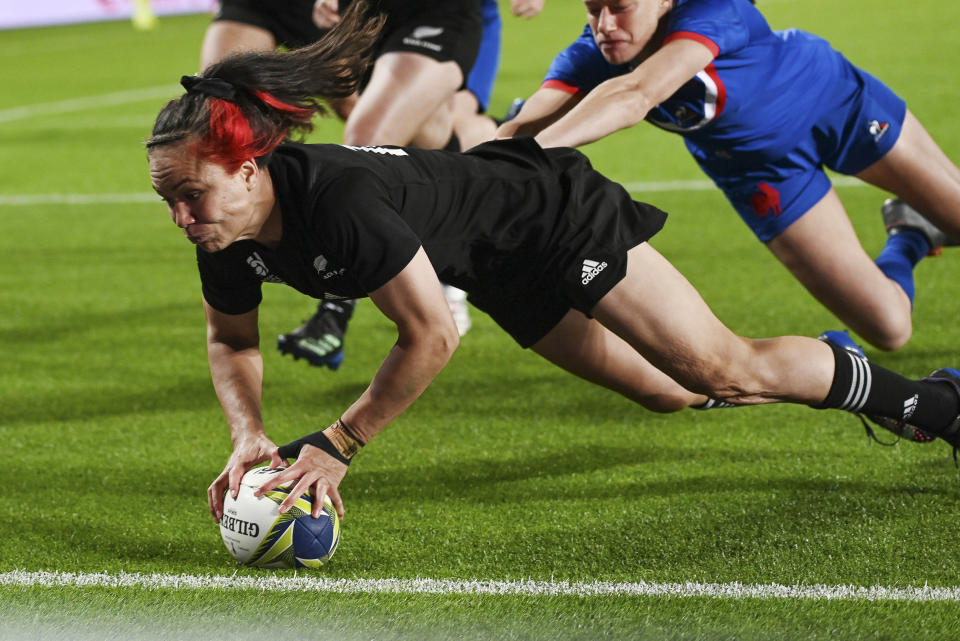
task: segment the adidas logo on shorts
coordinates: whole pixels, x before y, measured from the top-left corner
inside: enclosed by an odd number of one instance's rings
[[[588,259],[583,260],[582,275],[582,284],[587,285],[608,266],[608,262],[599,262]]]

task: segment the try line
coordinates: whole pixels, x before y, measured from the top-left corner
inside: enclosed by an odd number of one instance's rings
[[[34,572],[13,571],[0,574],[0,586],[41,587],[96,587],[209,590],[252,590],[274,592],[313,592],[328,593],[472,595],[573,596],[614,596],[705,597],[721,599],[795,599],[863,601],[960,602],[960,587],[915,587],[799,585],[722,583],[600,582],[515,581],[418,579],[338,579],[310,576],[283,577],[277,576],[239,576],[170,574]]]
[[[92,194],[71,193],[25,194],[0,194],[0,206],[88,205],[124,205],[148,203],[160,203],[160,197],[154,192],[140,192],[138,193],[114,193]],[[699,191],[717,190],[715,186],[710,180],[675,180],[671,181],[650,181],[621,183],[629,193],[645,193]],[[866,183],[854,178],[845,176],[835,176],[830,179],[835,186],[846,187],[866,186]]]

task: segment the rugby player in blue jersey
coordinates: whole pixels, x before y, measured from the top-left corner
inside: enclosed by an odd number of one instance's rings
[[[900,348],[912,334],[913,268],[923,257],[960,238],[960,171],[938,146],[901,99],[876,78],[852,65],[823,39],[799,30],[773,31],[750,0],[585,0],[588,26],[580,37],[555,58],[540,89],[527,101],[517,117],[497,130],[499,138],[533,133],[542,146],[581,146],[645,120],[683,136],[690,153],[721,190],[754,233],[811,293],[849,327],[874,346],[887,350]],[[890,236],[875,261],[864,250],[823,167],[857,177],[897,196],[881,209]]]

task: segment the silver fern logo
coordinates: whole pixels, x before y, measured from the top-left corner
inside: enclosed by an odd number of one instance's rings
[[[426,39],[438,36],[445,30],[441,27],[421,26],[418,27],[412,32],[411,37],[418,40]]]

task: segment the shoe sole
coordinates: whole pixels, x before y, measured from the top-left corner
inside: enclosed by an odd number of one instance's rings
[[[894,234],[902,230],[911,230],[921,233],[932,247],[926,256],[939,256],[942,252],[942,248],[946,246],[956,246],[960,244],[949,236],[925,217],[901,200],[897,199],[887,199],[881,209],[881,215],[888,234]]]

